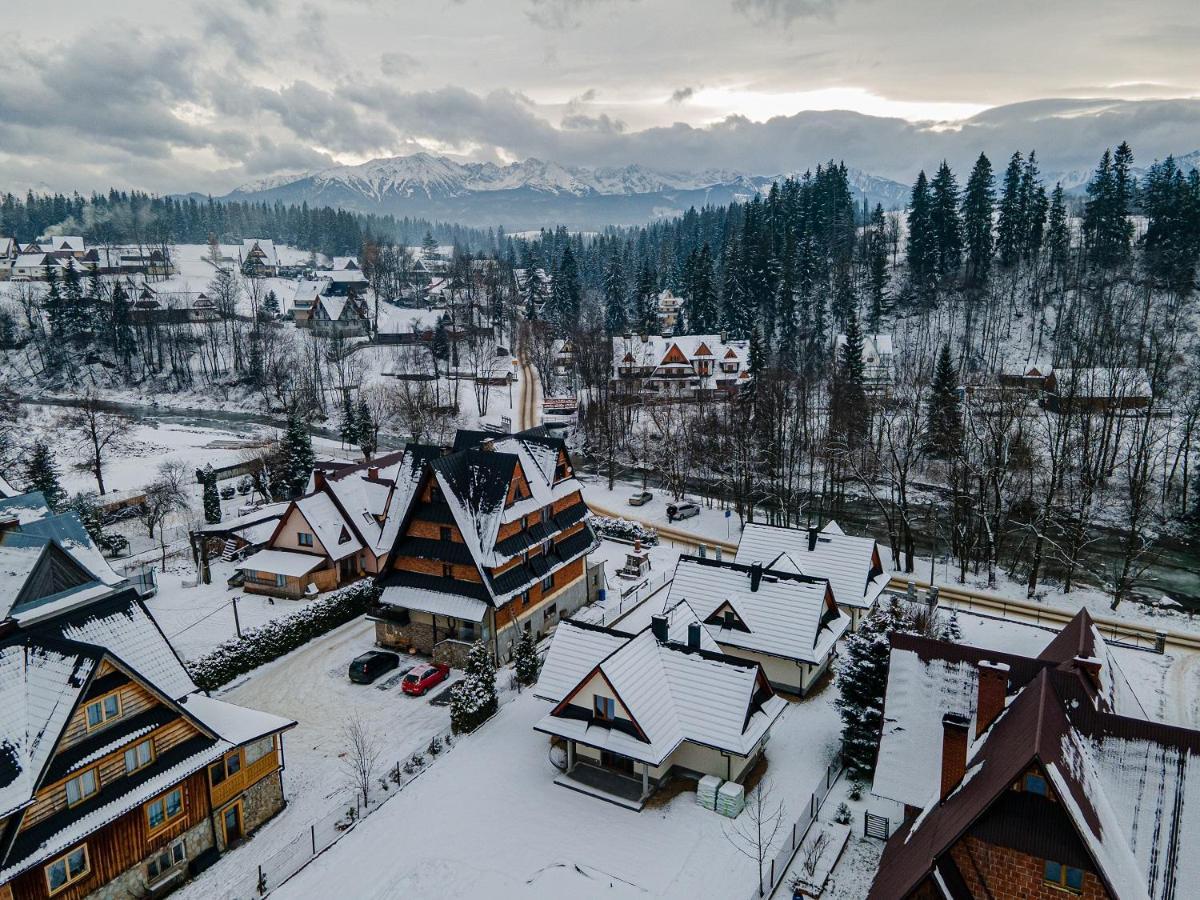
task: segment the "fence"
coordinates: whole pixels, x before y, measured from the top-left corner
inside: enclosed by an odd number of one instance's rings
[[[609,626],[614,624],[649,598],[663,589],[672,581],[671,573],[666,572],[658,573],[652,572],[645,580],[634,586],[626,593],[622,593],[619,599],[613,596],[613,591],[607,592],[603,610],[602,625]]]
[[[830,763],[823,777],[816,785],[803,812],[792,825],[787,840],[761,875],[760,881],[751,897],[756,898],[770,897],[784,877],[797,850],[803,842],[821,807],[844,768],[842,755],[839,749]]]

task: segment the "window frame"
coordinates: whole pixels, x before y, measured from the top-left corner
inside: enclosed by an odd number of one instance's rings
[[[91,732],[105,727],[109,722],[122,716],[123,712],[123,704],[120,694],[120,687],[86,702],[84,709],[84,716],[86,731]],[[100,718],[96,725],[92,723],[90,714],[93,707],[98,707],[100,711]],[[107,713],[107,704],[110,699],[116,701],[116,712],[111,714]]]
[[[147,874],[150,885],[167,876],[188,860],[185,838],[181,836],[166,845],[153,854],[147,864]],[[165,866],[161,864],[162,857],[166,857],[168,862]]]
[[[91,873],[90,858],[86,841],[62,854],[44,865],[43,869],[49,897],[59,893],[84,879]],[[50,870],[60,863],[64,866],[65,881],[56,887],[52,886]],[[80,851],[83,853],[83,869],[75,875],[71,875],[70,857]]]
[[[171,825],[186,815],[186,804],[184,798],[182,785],[178,785],[160,794],[144,804],[144,809],[148,833],[154,834]],[[179,809],[173,816],[168,814],[167,803],[169,796],[179,793]],[[153,823],[151,817],[151,808],[160,802],[162,806],[163,818],[158,824]]]
[[[101,782],[98,763],[85,768],[64,782],[63,788],[68,808],[73,808],[85,802],[98,794],[101,788]],[[92,776],[93,787],[91,791],[86,793],[80,792],[79,798],[73,801],[70,798],[69,786],[79,781],[82,789],[82,781],[88,774]]]
[[[314,536],[311,532],[297,531],[297,538],[298,546],[310,548],[314,547]]]
[[[1039,774],[1032,772],[1027,772],[1022,779],[1022,790],[1029,793],[1045,797],[1049,797],[1048,786],[1045,778]]]
[[[448,579],[454,578],[453,564],[449,563],[442,563],[442,577]]]
[[[123,754],[123,758],[125,765],[125,774],[128,775],[141,770],[153,764],[156,758],[156,751],[153,737],[149,737],[138,742],[125,750]],[[144,746],[149,746],[148,759],[144,762],[138,762],[139,757],[138,750]],[[129,766],[128,754],[134,753],[134,760],[139,763],[132,769]]]
[[[608,723],[614,721],[616,717],[615,710],[615,699],[597,694],[593,694],[593,718],[599,721]]]
[[[242,748],[238,747],[227,753],[220,759],[208,765],[208,769],[210,789],[216,787],[246,768],[242,755]],[[222,773],[220,781],[213,781],[212,775],[213,771],[217,766],[221,767]],[[228,762],[233,756],[238,759],[237,767],[230,772]]]
[[[1086,877],[1086,873],[1082,868],[1075,867],[1050,859],[1045,859],[1043,869],[1043,882],[1049,886],[1065,892],[1078,895],[1082,893]],[[1070,886],[1070,873],[1078,873],[1079,887]],[[1051,865],[1057,867],[1058,871],[1057,879],[1051,877],[1050,872]]]
[[[446,543],[453,542],[453,527],[449,526],[439,526],[439,541]]]
[[[542,592],[551,591],[554,587],[554,577],[555,573],[552,571],[547,574],[542,580],[541,585]]]

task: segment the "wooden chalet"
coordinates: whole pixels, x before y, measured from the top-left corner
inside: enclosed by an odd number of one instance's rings
[[[481,638],[499,659],[508,659],[521,632],[542,636],[587,601],[586,557],[597,541],[587,521],[588,512],[563,441],[538,427],[505,438],[486,432],[460,431],[451,450],[426,462],[378,583],[383,589],[376,617],[376,639],[380,645],[430,654],[436,660],[458,665],[472,642]]]
[[[747,341],[730,340],[724,335],[681,335],[671,336],[627,334],[613,338],[612,385],[618,392],[628,395],[640,394],[646,399],[664,396],[672,398],[697,398],[719,394],[733,395],[749,384],[749,345]]]
[[[130,584],[112,575],[91,543],[79,543],[74,513],[53,517],[34,494],[4,500],[5,527],[0,553],[7,569],[0,595],[0,898],[140,898],[160,896],[245,838],[284,806],[282,734],[296,723],[200,695],[182,663]]]

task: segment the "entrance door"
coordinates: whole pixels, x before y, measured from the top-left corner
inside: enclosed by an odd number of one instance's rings
[[[634,775],[634,761],[630,758],[603,750],[601,752],[601,763],[604,767],[630,775]]]
[[[222,821],[225,838],[225,844],[227,848],[242,838],[243,834],[242,825],[241,802],[232,805],[225,810],[222,817]]]

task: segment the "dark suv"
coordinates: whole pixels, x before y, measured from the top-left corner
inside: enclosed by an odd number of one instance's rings
[[[363,684],[369,684],[376,680],[382,674],[399,666],[399,655],[392,652],[375,650],[363,654],[354,659],[349,668],[348,675],[352,682]]]

